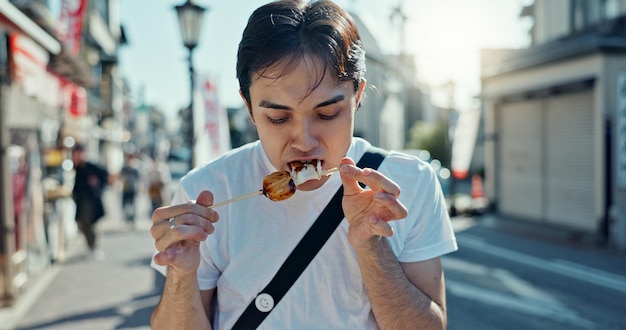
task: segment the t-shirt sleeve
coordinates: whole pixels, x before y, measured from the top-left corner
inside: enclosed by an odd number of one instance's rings
[[[409,173],[410,177],[402,178],[400,182],[402,190],[400,199],[409,210],[407,218],[392,222],[392,226],[396,232],[390,241],[392,247],[400,262],[415,262],[428,260],[458,250],[455,236],[447,210],[445,198],[439,182],[436,175],[430,166],[422,162],[417,163],[413,162],[414,171],[403,171],[403,173]]]
[[[217,282],[221,274],[220,271],[211,257],[211,254],[206,250],[211,248],[215,249],[219,248],[214,244],[214,237],[209,236],[200,246],[201,254],[201,259],[197,274],[198,274],[198,284],[200,290],[208,290],[217,287]]]

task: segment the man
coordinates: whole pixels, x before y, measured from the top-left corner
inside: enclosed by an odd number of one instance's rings
[[[441,190],[433,171],[419,159],[391,151],[377,170],[357,168],[354,160],[359,160],[369,146],[365,140],[352,137],[354,120],[365,86],[365,56],[356,26],[348,14],[330,1],[279,1],[258,8],[250,18],[239,45],[237,69],[241,95],[258,132],[259,141],[246,145],[203,167],[189,173],[182,181],[171,206],[157,209],[153,214],[152,232],[158,252],[154,257],[154,266],[167,274],[162,299],[154,310],[151,323],[154,329],[231,329],[249,305],[254,307],[265,287],[338,189],[343,186],[342,208],[346,217],[277,305],[269,299],[269,313],[258,327],[268,329],[295,329],[308,328],[331,329],[419,329],[446,328],[445,286],[440,256],[457,248]],[[206,206],[260,189],[265,176],[280,169],[290,171],[295,161],[315,164],[318,159],[325,170],[339,165],[341,172],[300,183],[293,197],[277,203],[260,195],[210,210]],[[261,311],[264,300],[255,306]],[[371,187],[363,190],[359,182]]]
[[[72,160],[74,164],[75,174],[75,180],[72,195],[76,205],[76,220],[79,227],[85,238],[90,251],[97,260],[103,258],[103,252],[97,248],[97,237],[94,228],[97,222],[105,213],[102,197],[104,189],[108,183],[109,177],[108,172],[101,166],[87,160],[85,148],[82,144],[77,144],[72,151]]]

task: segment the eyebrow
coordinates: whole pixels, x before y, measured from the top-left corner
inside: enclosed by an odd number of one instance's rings
[[[264,100],[263,100],[259,102],[258,106],[261,107],[274,109],[281,110],[293,110],[292,108],[287,106],[274,103],[270,101]],[[314,108],[318,108],[326,106],[340,102],[346,99],[346,95],[340,94],[342,95],[337,95],[331,98],[316,105]]]

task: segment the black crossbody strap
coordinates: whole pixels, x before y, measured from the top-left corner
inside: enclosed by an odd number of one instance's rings
[[[278,303],[298,278],[338,226],[344,217],[342,206],[343,186],[339,189],[314,223],[288,257],[270,282],[249,305],[232,328],[234,329],[256,329]],[[377,169],[385,157],[387,152],[381,148],[370,147],[356,165],[361,168],[370,168]]]

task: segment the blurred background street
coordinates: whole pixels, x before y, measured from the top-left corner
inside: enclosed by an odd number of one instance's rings
[[[366,98],[355,117],[354,134],[370,141],[373,145],[414,155],[429,163],[441,183],[457,235],[460,250],[443,258],[447,281],[449,329],[626,329],[626,140],[626,0],[336,0],[353,15],[363,40],[367,64]],[[239,96],[235,70],[237,44],[250,13],[266,0],[227,1],[205,0],[0,0],[0,329],[109,329],[148,328],[149,315],[159,296],[162,279],[148,265],[154,245],[149,233],[151,210],[168,204],[180,177],[190,169],[213,160],[229,150],[257,139],[256,131]],[[88,161],[102,166],[110,174],[104,192],[105,216],[96,224],[100,245],[90,252],[75,220],[76,204],[72,196],[78,166],[71,154],[80,144]]]

